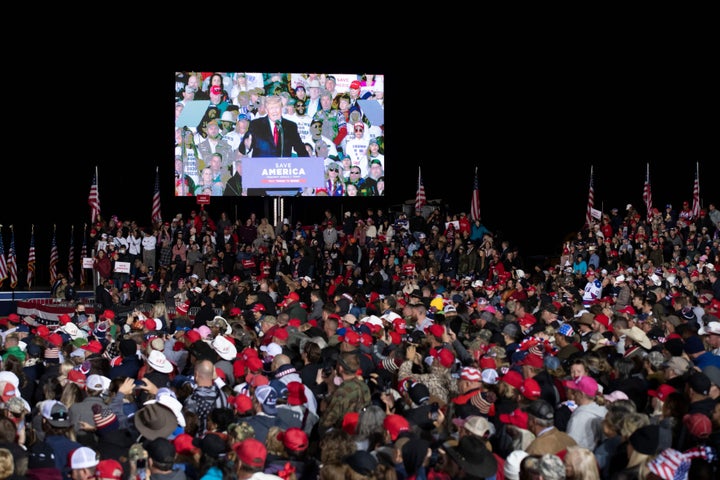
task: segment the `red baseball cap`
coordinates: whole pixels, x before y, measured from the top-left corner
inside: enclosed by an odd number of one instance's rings
[[[500,422],[513,425],[523,429],[527,429],[528,423],[528,414],[521,409],[517,409],[512,412],[508,414],[500,414],[499,417]]]
[[[193,445],[193,436],[186,433],[183,433],[175,437],[175,438],[172,442],[174,446],[177,453],[183,455],[192,455],[197,452],[199,448]]]
[[[669,394],[677,391],[675,388],[667,384],[662,384],[656,389],[652,389],[648,390],[648,395],[654,397],[655,397],[664,402]]]
[[[387,415],[383,421],[383,427],[390,433],[391,441],[396,441],[401,432],[406,432],[410,431],[410,425],[407,419],[401,415],[397,414],[391,414]]]
[[[449,349],[443,348],[438,349],[431,349],[431,355],[436,359],[438,359],[441,365],[449,369],[453,364],[455,360],[455,356]]]
[[[631,305],[627,305],[627,306],[623,308],[618,310],[618,313],[628,314],[632,315],[636,315],[636,313],[635,309]]]
[[[527,365],[536,368],[541,368],[544,366],[543,362],[543,358],[541,355],[537,355],[532,353],[529,353],[517,364],[521,366]]]
[[[504,382],[513,387],[519,390],[522,385],[523,381],[522,375],[518,372],[514,370],[509,370],[506,374],[502,376],[499,380]]]
[[[273,337],[278,339],[281,340],[287,340],[289,336],[288,332],[286,328],[276,328],[273,333]]]
[[[289,300],[298,301],[300,300],[299,294],[298,293],[293,291],[294,292],[290,292],[287,296],[284,297],[285,300]]]
[[[113,459],[104,459],[100,460],[95,469],[96,473],[96,478],[99,480],[107,480],[111,479],[115,480],[119,480],[123,478],[124,471],[122,466],[117,460]]]
[[[541,394],[541,390],[540,386],[538,382],[532,378],[528,378],[530,377],[524,379],[522,384],[519,389],[523,396],[530,400],[535,400],[539,399]]]
[[[236,454],[238,459],[244,464],[254,468],[263,468],[265,464],[267,456],[267,450],[265,444],[254,438],[248,438],[232,446]]]

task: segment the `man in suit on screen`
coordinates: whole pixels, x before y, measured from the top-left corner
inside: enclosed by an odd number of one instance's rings
[[[309,154],[298,132],[297,124],[282,117],[283,106],[281,96],[268,96],[265,102],[267,112],[266,116],[252,120],[239,149],[242,154],[255,158],[272,157],[291,157],[294,152],[297,156],[308,157]]]

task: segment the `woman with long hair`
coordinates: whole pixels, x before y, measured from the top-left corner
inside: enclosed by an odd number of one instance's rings
[[[592,452],[585,448],[578,446],[571,446],[567,448],[567,452],[564,458],[564,462],[566,469],[566,480],[600,480],[600,474],[597,462]]]

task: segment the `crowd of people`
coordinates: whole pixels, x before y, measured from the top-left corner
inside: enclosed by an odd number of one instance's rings
[[[147,227],[112,217],[98,221],[90,233],[98,286],[94,298],[87,300],[62,294],[75,308],[57,319],[13,313],[1,319],[0,424],[0,478],[121,479],[479,479],[717,479],[720,442],[720,252],[720,217],[712,204],[696,218],[675,212],[670,205],[647,222],[628,204],[623,215],[616,209],[566,243],[559,258],[546,265],[526,265],[519,250],[465,213],[394,215],[373,208],[336,215],[327,209],[315,226],[250,216],[234,222],[223,212],[215,219],[205,209]]]
[[[263,195],[268,191],[255,185],[248,188],[247,177],[243,183],[243,162],[250,158],[297,157],[317,157],[322,159],[322,178],[316,175],[307,187],[294,189],[296,196],[381,196],[385,195],[384,174],[384,118],[382,112],[385,85],[381,75],[353,75],[352,80],[340,86],[335,76],[330,74],[310,74],[223,72],[176,72],[176,96],[175,165],[176,195],[246,196]],[[200,100],[205,101],[201,116],[182,116],[186,108],[195,115]],[[373,101],[372,105],[363,106],[362,101]],[[366,110],[374,106],[378,114]]]

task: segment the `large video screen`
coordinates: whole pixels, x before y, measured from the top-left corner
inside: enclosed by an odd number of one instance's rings
[[[175,196],[385,196],[384,119],[384,76],[375,74],[214,72],[175,72]]]

